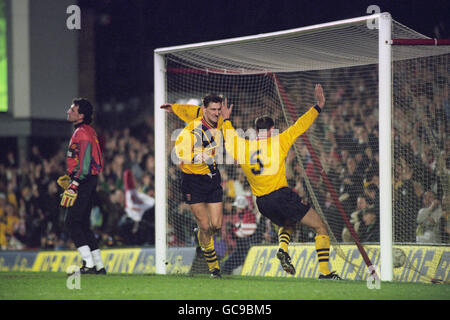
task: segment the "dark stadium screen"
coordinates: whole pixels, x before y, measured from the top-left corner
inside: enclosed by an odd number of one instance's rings
[[[5,0],[0,0],[0,112],[8,112],[8,68],[7,45],[7,32],[6,7]]]

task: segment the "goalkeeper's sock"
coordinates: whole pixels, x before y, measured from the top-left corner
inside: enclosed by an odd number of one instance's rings
[[[330,239],[328,235],[317,235],[315,238],[315,246],[318,258],[319,264],[319,272],[325,275],[327,275],[331,273],[329,269],[329,261],[330,243]]]
[[[100,249],[96,249],[91,252],[95,266],[97,271],[102,269],[104,266],[102,261]]]
[[[202,251],[207,263],[209,271],[213,271],[215,269],[220,269],[219,266],[218,260],[216,254],[214,244],[214,240],[212,236],[211,235],[210,239],[208,243],[203,243],[200,241],[200,237],[198,236],[200,246],[202,249]]]
[[[90,247],[87,245],[85,245],[78,248],[77,249],[83,261],[85,261],[85,266],[88,268],[93,268],[94,266],[94,261],[91,252]]]
[[[281,248],[284,252],[288,253],[288,247],[290,242],[291,236],[293,232],[293,228],[291,227],[280,227],[278,232],[279,248]]]

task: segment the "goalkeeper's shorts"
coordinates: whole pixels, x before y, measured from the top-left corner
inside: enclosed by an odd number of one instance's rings
[[[257,197],[256,203],[261,214],[269,219],[278,226],[282,226],[289,222],[290,224],[299,222],[304,217],[311,207],[307,204],[303,204],[299,195],[291,189],[287,187],[283,187],[268,194],[263,196]]]
[[[223,201],[223,190],[221,184],[221,179],[219,171],[214,175],[202,175],[182,173],[182,177],[181,190],[183,195],[183,199],[186,203],[190,204],[201,203],[215,203]]]

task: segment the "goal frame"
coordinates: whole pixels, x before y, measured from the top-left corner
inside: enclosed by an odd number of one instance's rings
[[[167,268],[167,201],[167,147],[165,143],[166,127],[166,112],[158,108],[166,102],[166,69],[164,55],[189,49],[205,48],[235,43],[244,43],[250,41],[283,37],[314,30],[319,30],[365,21],[378,28],[378,63],[379,69],[378,73],[379,103],[379,149],[380,209],[380,277],[382,281],[393,281],[393,266],[392,247],[393,243],[392,224],[392,143],[391,139],[392,105],[392,20],[390,13],[385,12],[365,16],[270,33],[213,41],[155,49],[154,54],[154,110],[155,132],[155,265],[157,274],[167,274]]]

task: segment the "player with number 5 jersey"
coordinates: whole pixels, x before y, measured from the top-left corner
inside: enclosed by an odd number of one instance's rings
[[[319,263],[320,279],[340,279],[338,275],[329,270],[329,259],[330,241],[326,226],[316,211],[309,204],[304,204],[298,194],[288,187],[286,176],[285,161],[290,148],[297,138],[309,128],[322,110],[325,102],[322,86],[318,83],[315,88],[315,95],[318,103],[312,107],[291,126],[278,135],[273,119],[269,116],[264,115],[256,119],[255,124],[257,135],[256,140],[249,140],[239,136],[232,124],[230,118],[233,106],[228,107],[227,102],[222,108],[223,123],[222,128],[226,151],[240,164],[250,185],[252,192],[257,198],[256,202],[260,212],[274,223],[279,226],[278,234],[279,248],[277,255],[283,269],[290,274],[295,274],[295,270],[288,252],[288,246],[296,224],[299,221],[315,230],[317,234],[315,238],[317,255]]]
[[[318,115],[320,111],[319,107],[315,106],[308,111],[296,121],[296,123],[280,134],[274,134],[277,132],[274,128],[270,133],[270,129],[262,129],[258,130],[258,137],[254,140],[246,139],[239,136],[230,121],[225,121],[222,128],[225,141],[225,146],[226,150],[241,166],[249,182],[253,195],[258,197],[266,195],[281,188],[288,186],[285,170],[285,160],[290,148],[297,138],[310,127]],[[255,121],[267,121],[271,122],[269,116],[262,116]]]

